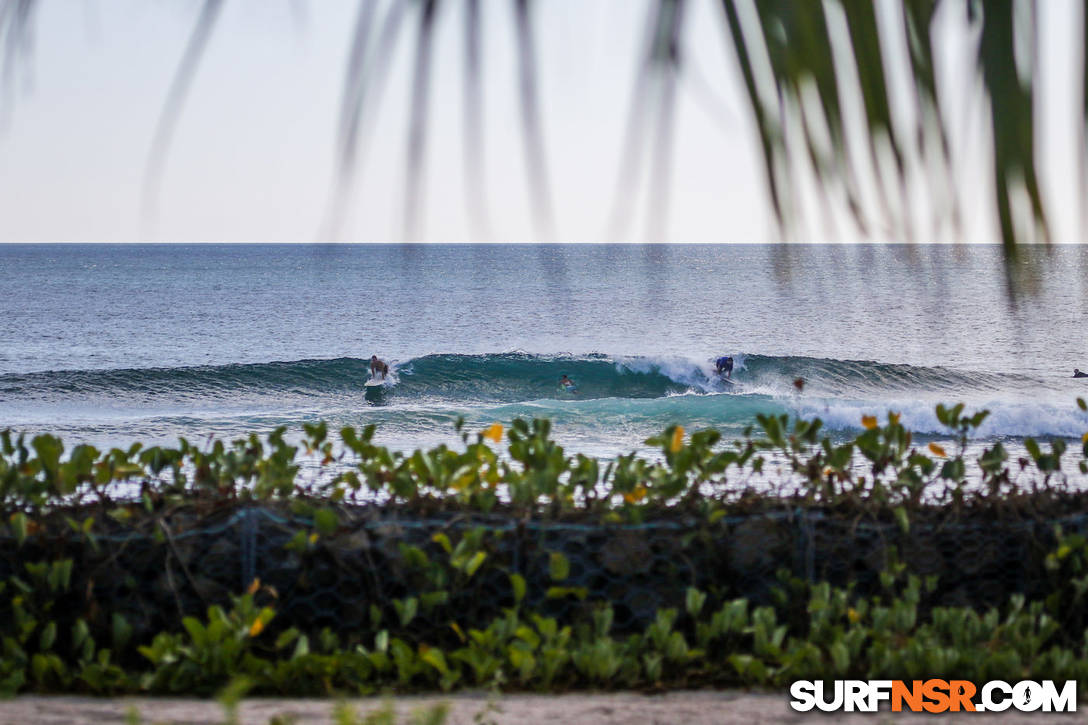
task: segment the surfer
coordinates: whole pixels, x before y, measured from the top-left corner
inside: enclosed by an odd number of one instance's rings
[[[577,388],[573,380],[572,380],[565,374],[563,374],[559,382],[563,389],[568,392],[575,393],[577,392]]]
[[[1075,368],[1073,378],[1088,378],[1088,373],[1083,372]]]
[[[376,355],[372,355],[370,362],[370,374],[373,379],[377,379],[378,372],[381,374],[381,379],[384,380],[389,370],[388,364],[381,360]]]
[[[724,372],[725,378],[730,378],[734,366],[734,362],[732,356],[724,356],[719,358],[715,361],[717,374],[722,375]]]

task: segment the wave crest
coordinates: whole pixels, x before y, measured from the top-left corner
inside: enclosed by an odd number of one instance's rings
[[[786,413],[822,418],[829,429],[844,431],[858,429],[862,414],[902,413],[904,423],[917,433],[947,434],[934,415],[934,403],[966,401],[972,409],[988,408],[992,414],[979,431],[980,436],[1079,436],[1088,426],[1088,417],[1071,405],[1076,390],[1071,379],[1038,380],[981,372],[847,360],[735,354],[734,388],[725,386],[714,372],[712,361],[673,356],[543,355],[513,352],[481,355],[433,354],[391,363],[390,385],[368,390],[369,360],[354,358],[193,367],[59,371],[0,375],[0,411],[9,419],[47,417],[60,420],[76,411],[93,417],[95,411],[135,417],[148,413],[191,416],[268,414],[318,417],[365,409],[368,403],[387,406],[382,416],[408,414],[408,410],[489,411],[493,415],[543,415],[590,426],[643,425],[660,428],[674,421],[697,426],[742,426],[753,422],[756,413]],[[557,382],[566,373],[579,385],[577,396],[561,394]],[[800,394],[793,384],[798,377],[806,381]]]

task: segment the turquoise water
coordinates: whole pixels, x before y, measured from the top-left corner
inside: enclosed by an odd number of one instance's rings
[[[979,438],[1079,437],[1088,427],[1073,398],[1088,394],[1088,381],[1071,379],[1073,366],[1088,368],[1086,344],[1088,248],[1027,249],[1036,291],[1009,304],[999,251],[989,247],[905,247],[366,245],[6,245],[0,254],[0,427],[61,433],[69,442],[125,443],[137,438],[171,442],[181,435],[195,440],[326,418],[335,424],[379,424],[378,441],[400,448],[454,441],[453,422],[461,415],[473,426],[538,414],[555,419],[557,435],[571,450],[606,456],[627,452],[672,422],[739,433],[760,411],[822,416],[832,431],[856,431],[863,413],[901,412],[912,429],[940,435],[933,404],[959,401],[993,410]],[[371,353],[390,361],[393,371],[386,387],[364,388]],[[712,373],[715,356],[736,356],[735,387],[724,387]],[[558,391],[563,373],[577,381],[577,395]]]

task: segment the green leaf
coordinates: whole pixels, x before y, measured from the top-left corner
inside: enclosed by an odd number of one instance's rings
[[[307,548],[307,540],[308,538],[306,530],[298,530],[286,544],[284,544],[284,548],[289,551],[304,552]],[[157,528],[156,533],[161,533]]]
[[[439,605],[447,604],[449,600],[449,593],[446,591],[434,591],[421,594],[419,598],[424,611],[428,611]]]
[[[336,532],[339,527],[339,518],[334,510],[326,507],[317,510],[314,514],[314,524],[318,532],[324,535],[330,535]]]
[[[24,513],[19,512],[12,515],[10,518],[11,527],[17,543],[20,547],[23,544],[27,536],[27,518]]]
[[[686,594],[686,609],[689,615],[694,618],[700,613],[707,599],[707,594],[693,587],[688,587]]]
[[[293,627],[279,634],[274,645],[276,649],[281,649],[287,646],[299,636],[299,631]]]
[[[57,630],[55,622],[50,621],[43,630],[40,636],[39,643],[40,650],[45,651],[49,651],[52,647],[56,639]]]
[[[562,553],[552,552],[549,559],[549,570],[552,581],[564,581],[569,575],[570,568],[568,559]]]
[[[734,654],[727,657],[730,663],[741,677],[745,677],[752,666],[754,659],[751,655],[738,654]]]
[[[422,660],[443,674],[447,674],[449,670],[443,653],[440,649],[424,645],[420,645],[419,653]]]
[[[133,627],[129,624],[124,616],[115,612],[111,618],[112,640],[113,649],[118,652],[122,652],[127,645],[133,632]]]
[[[478,550],[467,563],[465,566],[465,571],[469,577],[473,576],[487,558],[487,553]]]
[[[80,648],[89,635],[89,628],[85,620],[81,616],[72,627],[72,646],[74,650]]]
[[[51,566],[48,578],[50,587],[54,591],[66,591],[69,587],[73,562],[70,558],[58,562],[54,562]]]
[[[206,631],[202,624],[195,617],[185,617],[182,621],[183,625],[188,632],[194,644],[198,647],[202,647],[206,645],[207,639]]]
[[[835,640],[828,649],[831,656],[834,667],[838,673],[844,673],[847,669],[849,665],[849,652],[846,646],[842,640]]]
[[[44,681],[46,675],[49,669],[49,661],[43,654],[35,653],[31,660],[31,668],[35,681],[40,683]]]
[[[404,600],[394,600],[394,606],[397,612],[401,625],[406,626],[414,619],[418,611],[418,600],[414,597],[410,597]]]
[[[520,603],[524,598],[526,593],[526,580],[519,574],[510,574],[510,580],[516,603]]]
[[[910,524],[909,517],[906,510],[903,506],[896,506],[894,510],[894,515],[897,522],[903,533],[909,533]]]
[[[404,544],[399,545],[400,552],[404,559],[407,566],[411,568],[423,569],[429,565],[430,561],[425,552],[417,546]]]
[[[552,586],[547,589],[546,593],[546,597],[550,599],[560,599],[569,596],[574,596],[583,601],[588,595],[588,589],[585,587],[564,587]]]
[[[451,554],[453,549],[449,538],[445,533],[439,532],[432,535],[432,541],[439,544],[447,554]]]

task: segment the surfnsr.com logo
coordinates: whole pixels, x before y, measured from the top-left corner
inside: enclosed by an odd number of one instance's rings
[[[807,712],[814,708],[826,712],[878,712],[884,703],[889,703],[891,712],[903,711],[936,713],[953,712],[1001,712],[1011,708],[1023,712],[1076,712],[1076,681],[1066,681],[1060,685],[1050,680],[1009,682],[994,680],[978,686],[971,681],[930,679],[926,680],[837,680],[829,682],[800,680],[790,686],[791,706],[795,711]]]

